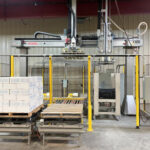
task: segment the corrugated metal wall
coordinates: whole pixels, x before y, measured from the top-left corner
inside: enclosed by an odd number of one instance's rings
[[[0,20],[0,54],[13,54],[20,53],[18,49],[11,47],[15,37],[32,37],[34,32],[37,31],[42,31],[54,33],[63,33],[65,28],[67,27],[67,18],[56,18],[58,19],[52,18],[40,18],[36,19],[32,19],[12,20]],[[126,31],[135,34],[138,23],[142,21],[146,21],[149,25],[150,26],[150,15],[133,15],[131,16],[121,16],[122,20],[117,16],[112,17],[114,21],[121,26],[124,24],[124,27],[128,30]],[[95,17],[89,17],[84,21],[79,23],[78,26],[78,33],[83,34],[89,34],[96,33],[97,22],[97,18]],[[9,57],[0,57],[0,75],[3,76],[9,76],[9,66],[10,62]],[[30,49],[29,53],[32,54],[57,54],[61,53],[62,49],[50,48],[52,49],[44,48],[39,49],[35,48],[37,49]],[[150,36],[150,28],[149,28],[148,32],[144,35],[143,40],[144,38],[144,46],[140,49],[140,54],[149,55],[150,53],[149,48],[150,44],[149,40]],[[30,68],[32,68],[32,66],[42,65],[44,60],[42,59],[44,58],[38,59],[40,58],[30,58],[29,61]],[[20,71],[19,68],[19,58],[15,58],[15,75],[18,76]],[[146,58],[141,58],[141,69],[143,65],[144,64],[150,64],[150,61],[149,57],[144,57]],[[73,73],[74,75],[82,78],[82,72],[81,74],[82,64],[79,68],[80,72],[75,69]],[[115,34],[120,37],[124,36],[122,32],[118,31],[113,25],[112,28]],[[113,53],[116,54],[123,54],[125,50],[121,49],[116,48],[118,49],[114,49]],[[124,63],[124,58],[116,58],[115,64],[122,63],[120,64]],[[57,69],[58,69],[62,68],[62,64],[60,62],[56,67],[57,67],[56,71],[57,70],[56,75],[58,71]],[[94,49],[86,49],[90,55],[93,51],[97,51]],[[150,68],[149,67],[146,71],[149,73]],[[80,90],[81,92],[82,88],[80,85]],[[64,74],[61,71],[62,75]],[[47,64],[48,60],[46,60]]]

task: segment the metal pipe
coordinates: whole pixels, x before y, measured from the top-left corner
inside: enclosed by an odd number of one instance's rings
[[[77,30],[76,25],[76,7],[77,1],[76,0],[72,0],[71,5],[72,3],[71,9],[70,9],[72,14],[70,15],[72,16],[71,19],[71,25],[72,23],[71,32],[71,37],[77,38],[76,37]]]
[[[85,66],[83,64],[83,82],[82,80],[83,84],[82,82],[83,86],[82,84],[83,88],[83,96],[85,91],[84,78],[85,70]]]
[[[147,101],[143,100],[143,107],[144,113],[146,110],[146,102]]]
[[[105,31],[104,38],[104,42],[105,48],[104,46],[105,52],[105,54],[107,54],[108,48],[108,0],[106,0],[105,3]]]
[[[92,124],[92,113],[91,98],[91,56],[88,56],[88,130],[89,132],[93,131]]]
[[[46,69],[42,68],[42,76],[43,88],[44,86],[44,74],[45,70]]]
[[[47,55],[43,54],[27,54],[29,55],[23,54],[15,54],[12,56],[16,57],[50,57],[48,56],[57,57],[80,57],[85,58],[83,57],[88,57],[88,55],[78,54],[67,54],[53,55],[49,55],[45,54]],[[97,55],[91,55],[91,57],[106,57],[104,56],[113,57],[133,57],[138,56],[135,54],[126,54],[124,55],[125,54],[121,55],[123,54],[119,55],[115,54],[116,55],[108,54],[107,55],[101,54],[103,55],[97,54],[99,55],[95,54]],[[0,56],[4,57],[2,56],[10,56],[12,55],[0,55]],[[141,55],[137,55],[139,56],[141,56]]]
[[[38,35],[45,35],[54,37],[59,38],[61,38],[61,36],[56,34],[49,33],[40,31],[36,31],[34,34],[34,36],[36,39]]]
[[[28,76],[28,71],[29,59],[30,58],[26,57],[26,76]],[[26,55],[28,55],[28,49],[26,49]]]
[[[72,1],[70,0],[68,0],[68,23],[67,36],[68,37],[70,38],[71,36],[71,10],[70,9],[72,5]]]
[[[136,128],[139,128],[140,122],[139,108],[139,57],[137,54],[136,59],[136,88],[135,86],[136,90]]]
[[[116,67],[116,72],[119,72],[121,66],[123,66],[124,68],[125,64],[118,64]]]
[[[11,56],[10,59],[11,59],[10,64],[11,62],[10,67],[10,76],[13,77],[14,77],[14,56]]]

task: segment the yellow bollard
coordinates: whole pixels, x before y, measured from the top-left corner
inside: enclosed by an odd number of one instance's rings
[[[42,68],[42,77],[43,87],[44,85],[44,74],[45,70],[46,69]]]
[[[136,59],[136,128],[139,128],[140,122],[139,109],[139,57],[137,54]]]
[[[88,56],[88,130],[89,132],[93,131],[92,124],[92,113],[91,98],[91,56]]]
[[[53,87],[52,80],[52,56],[49,56],[49,102],[48,106],[50,106],[52,103],[53,93],[53,89],[52,85]]]
[[[125,66],[123,66],[123,73],[125,73]]]
[[[11,56],[10,60],[11,58],[10,63],[11,63],[10,66],[10,76],[13,77],[14,77],[14,56]]]

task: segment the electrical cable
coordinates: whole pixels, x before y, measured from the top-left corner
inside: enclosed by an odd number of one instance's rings
[[[124,32],[130,45],[132,46],[132,45],[129,38],[127,33],[126,32],[124,25],[124,22],[123,24],[120,11],[117,0],[115,0],[115,3],[119,17],[120,18],[123,29]]]
[[[61,36],[56,34],[49,33],[45,32],[37,31],[34,33],[34,37],[37,38],[38,35],[45,35],[54,37],[59,38],[61,38]]]

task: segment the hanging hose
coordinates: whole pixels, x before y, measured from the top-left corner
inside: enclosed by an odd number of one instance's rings
[[[141,36],[143,35],[147,32],[148,28],[148,24],[145,22],[140,22],[137,29],[138,29],[140,37]],[[141,26],[145,26],[145,30],[144,31],[140,33]]]
[[[49,33],[45,32],[37,31],[34,33],[34,37],[37,38],[38,35],[45,35],[54,37],[59,38],[61,38],[61,36],[56,34]]]
[[[140,22],[137,28],[139,32],[136,36],[142,36],[143,35],[147,32],[148,28],[148,24],[145,22]],[[122,32],[125,33],[125,31],[114,21],[109,17],[108,17],[112,24]],[[140,32],[141,28],[141,26],[145,26],[145,28],[143,32]],[[134,37],[136,35],[131,34],[127,32],[126,31],[127,35],[129,35]]]

